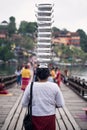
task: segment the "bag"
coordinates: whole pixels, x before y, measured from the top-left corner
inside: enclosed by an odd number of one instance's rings
[[[32,130],[32,123],[31,118],[29,114],[25,115],[23,122],[23,127],[24,125],[25,130]]]
[[[33,83],[32,81],[30,88],[30,102],[28,104],[28,112],[25,116],[23,121],[23,125],[25,129],[26,130],[32,130],[32,91]]]

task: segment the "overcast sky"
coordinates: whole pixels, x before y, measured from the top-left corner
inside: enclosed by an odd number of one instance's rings
[[[65,28],[70,31],[73,32],[77,30],[78,29],[83,29],[86,33],[87,35],[87,0],[0,0],[0,24],[3,20],[7,20],[5,21],[9,22],[9,18],[10,16],[14,16],[16,20],[16,24],[18,25],[21,23],[19,22],[24,20],[30,22],[36,21],[35,12],[36,9],[35,4],[45,3],[43,2],[46,1],[48,3],[54,4],[54,22],[53,26],[55,26],[60,29],[64,29]]]

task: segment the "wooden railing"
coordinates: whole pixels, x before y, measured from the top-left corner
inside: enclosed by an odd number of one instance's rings
[[[74,90],[82,97],[86,99],[87,99],[87,81],[84,80],[86,79],[81,79],[78,77],[74,77],[72,76],[68,78],[69,85],[71,86],[73,90]]]
[[[17,77],[16,75],[11,75],[9,76],[0,76],[0,84],[4,84],[4,86],[6,86],[10,84],[13,84],[15,81],[16,83]]]

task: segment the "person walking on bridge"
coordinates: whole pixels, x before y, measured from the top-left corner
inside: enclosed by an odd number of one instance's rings
[[[50,75],[51,75],[55,83],[55,78],[56,74],[55,69],[53,66],[50,71]]]
[[[57,85],[56,83],[48,81],[49,73],[50,75],[49,69],[44,67],[42,68],[41,69],[39,65],[39,68],[37,70],[37,76],[38,80],[37,82],[33,82],[33,88],[32,97],[33,95],[32,102],[32,120],[33,130],[56,130],[55,120],[56,108],[57,107],[63,107],[64,105],[64,99],[61,91]],[[28,107],[28,105],[30,98],[30,84],[29,84],[24,93],[22,100],[22,106],[24,107]]]
[[[59,87],[60,87],[61,83],[61,72],[59,68],[57,66],[56,71],[56,75],[55,80]]]
[[[18,66],[15,72],[15,73],[17,77],[17,86],[18,88],[21,84],[21,68],[22,67]]]
[[[29,83],[31,76],[31,72],[28,65],[24,65],[26,66],[22,69],[21,73],[22,79],[22,84],[21,89],[24,90],[25,90],[27,86]]]

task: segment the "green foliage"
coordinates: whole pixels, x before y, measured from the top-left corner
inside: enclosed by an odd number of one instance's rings
[[[81,47],[84,52],[87,52],[87,36],[85,32],[81,29],[78,29],[77,32],[79,33],[80,37],[80,43]]]
[[[54,38],[58,37],[58,33],[63,34],[65,34],[69,32],[68,30],[64,28],[63,30],[58,29],[57,27],[53,27],[52,30],[52,36],[56,37]]]
[[[33,32],[34,34],[37,29],[37,23],[35,22],[29,22],[27,25],[26,31],[29,33],[33,34]]]
[[[22,37],[19,44],[20,46],[28,50],[32,50],[34,47],[34,43],[32,39],[28,36],[25,35],[23,36]]]
[[[16,28],[15,18],[12,16],[9,18],[10,21],[8,25],[8,30],[9,36],[10,36],[15,33],[17,29]]]
[[[52,26],[52,31],[55,32],[57,32],[61,30],[59,29],[58,28],[54,26],[53,28]]]
[[[28,22],[26,21],[21,21],[18,32],[24,34],[26,33],[26,30]]]
[[[14,57],[14,53],[12,52],[11,51],[11,46],[9,42],[8,41],[4,41],[4,45],[3,43],[0,47],[0,60],[6,61]]]
[[[68,58],[72,56],[72,51],[71,51],[69,46],[66,46],[62,45],[61,50],[62,48],[62,53],[63,57]]]
[[[12,34],[15,34],[17,29],[16,28],[15,17],[11,16],[9,19],[8,27],[6,24],[6,26],[4,25],[0,25],[0,29],[3,30],[1,29],[8,31],[10,37],[8,37],[9,40],[8,41],[6,40],[0,39],[0,59],[5,60],[5,61],[9,59],[14,57],[14,55],[12,51],[11,52],[11,47],[12,43],[15,43],[16,47],[20,46],[18,47],[25,49],[26,51],[29,50],[33,50],[33,49],[35,45],[34,40],[36,39],[34,39],[36,35],[37,29],[37,24],[38,23],[34,22],[21,21],[18,31],[18,33],[21,33],[22,34],[21,37],[17,38],[16,39],[12,38]],[[85,59],[87,55],[83,52],[87,52],[87,36],[85,32],[81,29],[78,29],[77,32],[79,33],[80,37],[81,49],[73,48],[68,47],[70,46],[63,46],[65,45],[59,46],[54,46],[53,49],[56,54],[62,58],[67,59],[72,58],[70,59],[76,58],[80,58]],[[56,37],[59,35],[55,32],[61,32],[61,34],[66,34],[68,32],[67,29],[60,30],[59,28],[55,27],[52,28],[53,36]]]
[[[56,37],[59,35],[55,33],[61,30],[56,27],[52,27],[52,34],[55,38]]]
[[[0,30],[8,30],[8,26],[6,25],[0,25]]]
[[[57,55],[58,56],[64,61],[67,62],[67,61],[72,62],[72,61],[75,62],[77,58],[78,59],[82,59],[82,61],[85,61],[86,60],[86,56],[87,54],[85,53],[84,52],[81,48],[78,48],[73,46],[69,47],[69,46],[62,45],[60,46],[54,46],[54,51]]]
[[[34,34],[37,29],[37,23],[35,22],[33,22],[21,21],[18,32],[24,34],[28,34],[26,33],[30,34]]]

